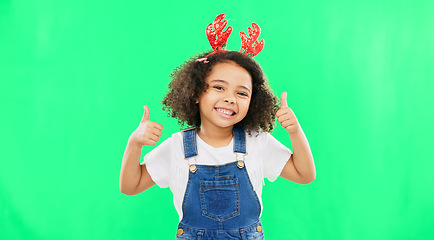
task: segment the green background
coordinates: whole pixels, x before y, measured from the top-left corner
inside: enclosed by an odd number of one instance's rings
[[[265,48],[255,59],[261,64],[275,93],[288,92],[288,103],[297,116],[310,143],[316,164],[317,179],[309,185],[299,185],[280,178],[273,183],[266,181],[263,194],[264,207],[262,219],[266,239],[434,239],[434,154],[432,150],[434,90],[434,0],[305,1],[118,1],[0,0],[0,136],[0,239],[175,239],[178,218],[169,190],[156,187],[136,196],[126,196],[119,192],[119,175],[123,153],[129,136],[138,125],[142,117],[144,104],[150,107],[151,119],[165,126],[160,142],[179,130],[176,120],[168,118],[161,108],[161,101],[166,91],[171,71],[197,52],[210,49],[205,34],[205,27],[220,13],[225,13],[234,31],[229,39],[227,50],[240,50],[239,31],[244,30],[254,21],[263,29],[260,38],[265,38]],[[286,133],[279,125],[272,134],[289,147],[291,143]],[[145,147],[143,155],[153,148]]]

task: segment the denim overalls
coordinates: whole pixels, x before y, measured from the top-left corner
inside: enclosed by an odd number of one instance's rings
[[[178,227],[177,235],[177,239],[263,239],[263,235],[262,226],[259,219],[261,208],[259,200],[250,181],[244,162],[244,157],[246,154],[246,135],[242,128],[233,128],[234,148],[234,162],[222,165],[198,165],[189,162],[190,168],[188,183],[186,189],[182,206],[183,217]],[[197,153],[196,132],[196,128],[191,128],[183,131],[183,139],[185,159],[193,158],[196,160]]]

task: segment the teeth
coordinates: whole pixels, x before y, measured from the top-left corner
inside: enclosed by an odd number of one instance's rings
[[[234,111],[224,109],[216,108],[216,110],[227,115],[228,115],[232,116],[234,113]]]

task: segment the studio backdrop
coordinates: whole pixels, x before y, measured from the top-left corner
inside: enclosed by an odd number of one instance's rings
[[[65,240],[98,239],[175,239],[178,219],[169,189],[161,189],[157,186],[135,196],[123,195],[119,189],[119,177],[123,153],[129,137],[141,121],[144,104],[150,108],[150,120],[162,124],[164,128],[160,143],[179,130],[180,126],[162,110],[161,100],[167,91],[171,72],[194,54],[211,49],[205,34],[205,28],[219,13],[224,13],[234,30],[228,42],[227,50],[239,50],[241,44],[238,31],[246,31],[253,21],[263,29],[259,38],[265,41],[264,50],[254,58],[262,67],[276,96],[288,91],[288,104],[294,111],[309,141],[316,165],[317,177],[310,185],[300,185],[280,178],[274,182],[264,181],[262,222],[266,239],[329,240],[359,240],[434,239],[434,156],[433,152],[434,118],[434,0],[416,0],[352,1],[346,0],[308,1],[174,1],[0,0],[0,239]],[[272,136],[291,148],[288,133],[277,124]],[[142,156],[154,148],[144,146]]]

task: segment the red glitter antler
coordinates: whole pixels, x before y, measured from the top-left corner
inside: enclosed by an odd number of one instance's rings
[[[263,48],[264,46],[264,42],[263,38],[260,43],[258,40],[257,40],[260,34],[260,28],[256,23],[252,23],[253,31],[249,26],[248,29],[248,33],[250,38],[249,39],[243,31],[240,32],[240,35],[242,43],[240,52],[252,57],[256,56]]]
[[[223,29],[227,26],[227,20],[220,22],[225,18],[225,14],[220,14],[215,18],[214,22],[209,24],[206,29],[206,34],[211,46],[215,52],[222,51],[225,49],[227,40],[232,31],[232,27],[229,26],[223,33]],[[213,26],[214,23],[214,31],[212,30]]]

